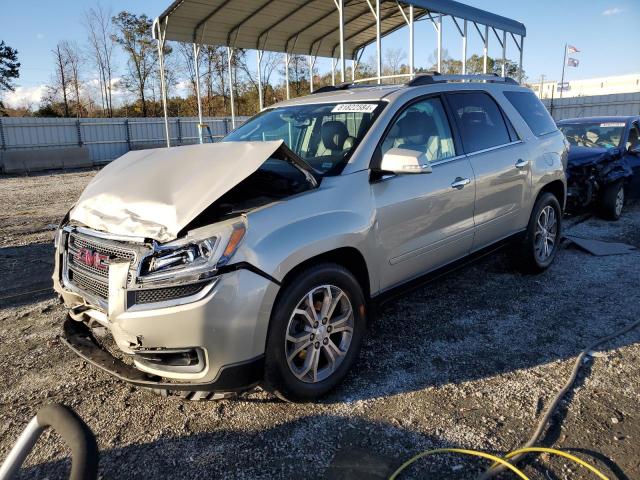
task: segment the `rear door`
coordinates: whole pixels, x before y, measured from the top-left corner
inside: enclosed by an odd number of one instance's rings
[[[451,127],[440,97],[430,97],[413,102],[404,109],[393,122],[381,145],[382,154],[394,147],[416,150],[425,153],[432,166],[432,173],[418,174],[389,175],[371,183],[376,209],[377,242],[380,253],[380,288],[386,289],[464,256],[469,253],[473,239],[473,211],[475,195],[475,183],[472,169],[467,158],[456,151]]]
[[[630,182],[628,196],[637,198],[640,197],[640,155],[629,152],[629,149],[640,147],[640,122],[636,121],[630,126],[626,142],[623,146],[625,149],[625,154],[630,165],[633,171],[633,176]]]
[[[495,101],[488,93],[481,91],[466,91],[447,94],[447,100],[461,136],[463,147],[472,167],[476,181],[476,195],[474,219],[476,231],[472,249],[477,250],[522,229],[520,214],[530,189],[532,160],[527,147],[517,136],[511,124]]]

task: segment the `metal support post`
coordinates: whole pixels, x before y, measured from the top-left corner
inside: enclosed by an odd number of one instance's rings
[[[309,74],[310,92],[313,93],[314,89],[313,79],[314,75],[314,69],[317,57],[313,56],[314,55],[309,55],[308,59],[309,69]]]
[[[410,4],[409,11],[409,71],[411,80],[414,76],[414,6]]]
[[[198,115],[198,139],[200,144],[204,143],[203,142],[203,132],[202,134],[203,124],[202,107],[200,85],[199,62],[199,57],[201,46],[193,42],[194,61],[195,73],[195,86],[197,103]]]
[[[483,52],[483,73],[487,75],[488,69],[488,58],[489,36],[489,26],[485,25],[484,43]]]
[[[124,122],[126,138],[127,147],[128,151],[130,151],[132,146],[131,138],[131,134],[129,120],[128,118],[125,118]]]
[[[286,92],[286,96],[287,100],[290,99],[290,92],[289,75],[289,71],[290,57],[288,53],[285,53],[285,78]]]
[[[331,67],[332,65],[331,73],[332,85],[335,86],[336,82],[335,74],[336,72],[337,63],[337,59],[333,58],[331,60]]]
[[[519,59],[519,83],[522,83],[523,81],[524,76],[523,71],[523,58],[524,40],[524,36],[521,35],[520,38]]]
[[[437,24],[437,69],[439,73],[442,73],[442,14],[439,14]]]
[[[234,94],[233,76],[232,69],[232,60],[234,53],[234,49],[231,47],[227,47],[227,57],[228,67],[229,81],[230,103],[231,115],[232,129],[235,129],[235,117]]]
[[[264,52],[261,50],[257,50],[257,76],[258,90],[259,108],[259,112],[261,112],[264,106],[263,101],[262,76],[262,72],[261,67],[263,55]]]
[[[506,30],[503,30],[502,45],[502,67],[501,69],[502,77],[506,77],[506,51],[507,43]]]
[[[344,83],[345,81],[345,74],[346,66],[344,46],[344,0],[334,0],[335,3],[338,10],[339,18],[339,25],[340,47],[340,52],[341,74],[341,82]]]
[[[376,0],[375,12],[376,28],[376,54],[377,76],[377,84],[381,84],[382,68],[382,63],[381,58],[382,54],[381,39],[381,31],[380,8],[380,4],[381,0]]]
[[[170,148],[171,144],[168,117],[167,94],[167,90],[165,73],[164,55],[164,51],[166,35],[166,30],[169,17],[167,16],[165,19],[163,27],[159,21],[154,22],[154,26],[157,28],[156,37],[159,60],[161,95],[163,104],[164,122],[165,126],[166,146]]]
[[[465,19],[463,23],[463,27],[462,60],[462,73],[464,76],[467,72],[467,43],[468,25],[468,21]]]

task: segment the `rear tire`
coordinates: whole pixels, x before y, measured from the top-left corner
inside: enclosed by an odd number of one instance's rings
[[[365,299],[361,287],[352,273],[340,265],[329,263],[324,263],[306,269],[287,282],[272,311],[270,328],[266,346],[265,389],[286,401],[312,401],[326,394],[341,383],[357,359],[366,327]]]
[[[600,215],[604,218],[610,220],[617,220],[620,218],[624,206],[626,193],[624,184],[622,180],[620,180],[606,187],[602,196],[600,211]]]
[[[534,206],[524,237],[512,252],[513,259],[518,269],[526,273],[539,273],[547,269],[551,264],[556,256],[561,236],[562,212],[558,199],[552,193],[544,192],[539,197]]]

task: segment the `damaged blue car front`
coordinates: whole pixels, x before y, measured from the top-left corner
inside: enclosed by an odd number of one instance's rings
[[[576,212],[595,207],[603,217],[614,220],[620,218],[626,199],[631,196],[637,196],[640,191],[640,117],[633,116],[623,117],[593,117],[558,121],[558,127],[565,135],[570,144],[566,174],[568,186],[567,199],[567,207],[570,212]]]

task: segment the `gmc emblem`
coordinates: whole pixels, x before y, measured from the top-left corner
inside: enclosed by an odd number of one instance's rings
[[[93,251],[87,248],[81,248],[74,257],[76,262],[83,264],[90,267],[96,268],[102,270],[108,270],[108,263],[109,257],[96,251]]]

